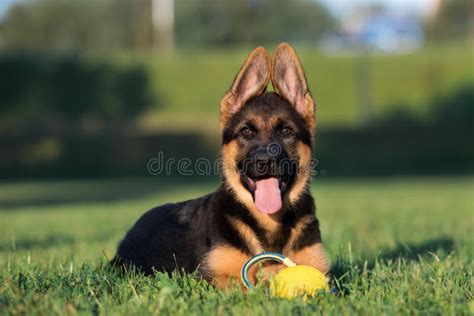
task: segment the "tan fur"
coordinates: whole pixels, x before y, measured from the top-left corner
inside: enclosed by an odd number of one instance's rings
[[[222,170],[226,183],[225,183],[228,189],[235,194],[236,198],[244,205],[249,209],[254,207],[253,197],[249,191],[245,189],[240,180],[240,173],[236,164],[236,158],[238,155],[238,143],[234,140],[229,143],[222,146],[221,152],[222,162]]]
[[[270,235],[280,227],[280,219],[283,212],[279,212],[276,214],[269,215],[259,212],[256,208],[252,195],[242,184],[240,180],[240,174],[235,162],[238,154],[238,144],[234,141],[231,142],[223,146],[221,153],[223,164],[223,172],[227,187],[233,192],[238,200],[247,207],[253,216],[259,223]]]
[[[229,218],[229,220],[233,226],[239,233],[241,237],[254,255],[263,252],[264,250],[254,231],[247,225],[240,220],[241,219],[233,218]]]
[[[232,115],[232,111],[227,110],[232,107],[235,102],[235,98],[232,92],[228,91],[221,100],[220,103],[221,112],[220,117],[220,124],[221,130],[225,125]]]
[[[307,215],[299,220],[296,224],[295,227],[293,227],[291,231],[290,236],[283,250],[283,253],[286,254],[290,253],[294,247],[294,246],[297,241],[301,236],[303,229],[307,226],[314,220],[314,216],[312,215]]]
[[[253,115],[252,120],[255,126],[265,126],[265,128],[267,124],[265,122],[260,116],[254,116]]]
[[[264,265],[260,267],[254,272],[255,276],[255,278],[264,283],[266,283],[275,275],[282,270],[286,268],[287,267],[283,264],[277,263],[273,263],[265,265]]]
[[[315,105],[308,88],[304,72],[299,58],[295,51],[286,43],[282,43],[277,47],[271,60],[266,50],[260,47],[254,50],[249,56],[237,75],[231,88],[221,100],[221,113],[220,120],[221,128],[225,127],[228,121],[250,98],[262,94],[271,78],[276,92],[292,104],[304,118],[313,136],[315,126],[314,113]],[[272,215],[263,214],[256,209],[252,195],[242,184],[236,162],[239,155],[239,144],[234,140],[222,146],[221,152],[223,173],[227,189],[235,195],[236,199],[246,207],[261,227],[266,230],[268,238],[274,237],[280,227],[281,217],[285,210]],[[206,257],[203,264],[203,272],[215,286],[222,289],[239,282],[241,267],[250,256],[238,249],[227,245],[222,245],[211,250]],[[293,250],[303,231],[314,219],[312,214],[300,219],[292,230],[288,241],[282,252],[296,263],[315,267],[324,273],[329,273],[330,265],[321,242],[297,251]],[[302,193],[309,189],[310,175],[311,148],[300,142],[297,148],[299,158],[300,170],[299,174],[291,188],[286,194],[284,208],[298,200]],[[251,253],[255,254],[271,250],[263,248],[254,231],[242,221],[236,218],[228,218],[249,248]],[[274,264],[266,262],[250,271],[249,277],[254,283],[258,274],[262,274],[264,281],[285,267],[281,264]],[[249,117],[263,133],[269,133],[276,122],[272,120],[265,122],[259,117]],[[268,61],[268,76],[263,75],[266,70],[265,65]]]
[[[315,110],[315,104],[309,90],[303,68],[299,57],[294,49],[287,43],[280,43],[274,51],[271,61],[271,79],[276,93],[284,98],[293,105],[306,121],[312,133],[313,133],[315,126],[314,114]]]
[[[203,262],[203,272],[205,277],[215,286],[220,289],[224,289],[237,285],[241,285],[240,280],[240,272],[243,265],[250,257],[238,249],[227,245],[222,245],[211,250],[207,255]],[[294,262],[301,265],[306,265],[314,267],[326,274],[330,271],[330,264],[322,244],[318,243],[295,252],[291,251],[285,254]],[[271,277],[286,267],[281,264],[265,263],[254,267],[249,272],[249,279],[254,285],[258,278],[264,282],[268,281]]]
[[[299,157],[299,161],[300,169],[297,177],[296,178],[294,183],[288,193],[287,192],[290,202],[292,203],[296,202],[303,192],[309,189],[308,188],[311,176],[310,171],[311,151],[310,147],[299,141],[297,149]]]
[[[224,289],[236,284],[241,284],[240,279],[240,272],[243,265],[250,257],[245,254],[236,248],[226,245],[222,245],[211,250],[207,255],[203,262],[203,268],[204,274],[210,281],[213,285],[220,289]],[[255,282],[255,278],[253,274],[248,274],[251,281]]]
[[[262,246],[255,233],[251,228],[240,220],[235,218],[230,218],[230,220],[235,229],[237,230],[249,248],[253,255],[255,255],[264,252],[265,250]],[[256,282],[257,277],[259,281],[266,282],[273,276],[280,271],[286,267],[282,264],[271,262],[265,262],[255,266],[248,272]]]
[[[307,265],[316,268],[325,274],[328,274],[330,270],[330,263],[323,246],[320,242],[313,245],[306,247],[299,251],[293,252],[293,251],[287,254],[290,259],[297,264],[303,265]]]
[[[309,129],[312,135],[314,136],[316,128],[316,121],[315,117],[314,110],[316,106],[314,101],[310,92],[309,91],[305,94],[304,99],[304,107],[310,109],[312,109],[310,114],[304,117],[306,122],[307,122]]]
[[[285,212],[280,212],[271,215],[263,214],[256,209],[252,195],[242,184],[240,178],[240,173],[235,163],[239,152],[237,141],[233,141],[222,146],[221,154],[223,165],[223,172],[226,183],[229,190],[234,193],[237,199],[250,210],[255,219],[267,230],[270,235],[278,229],[280,225],[280,221],[281,215]],[[291,188],[286,194],[288,201],[284,201],[287,207],[288,202],[294,203],[308,187],[310,179],[310,169],[311,149],[306,145],[300,142],[297,149],[299,157],[300,171]]]
[[[230,90],[225,94],[220,103],[220,123],[222,129],[230,117],[234,114],[251,98],[261,94],[265,91],[270,79],[270,56],[264,47],[258,47],[252,51],[238,73],[234,81]]]

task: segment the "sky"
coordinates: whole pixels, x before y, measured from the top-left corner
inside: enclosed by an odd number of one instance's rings
[[[423,16],[430,13],[430,11],[434,9],[438,0],[319,0],[319,2],[325,5],[337,17],[341,17],[356,7],[362,5],[381,4],[388,8],[392,12],[398,14],[403,14]]]
[[[382,4],[384,5],[394,12],[402,14],[410,14],[423,15],[428,13],[438,0],[318,0],[323,4],[328,7],[333,14],[337,17],[341,17],[355,7],[361,5],[378,4]],[[2,19],[12,5],[16,3],[30,0],[0,0],[0,19]]]
[[[0,0],[0,19],[2,19],[7,12],[10,7],[14,4],[20,1],[21,0]]]

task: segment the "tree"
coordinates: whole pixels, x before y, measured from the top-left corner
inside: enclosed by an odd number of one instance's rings
[[[443,1],[440,7],[438,14],[431,20],[427,24],[427,30],[428,36],[437,39],[454,39],[465,38],[469,36],[469,33],[474,27],[471,22],[474,17],[474,3],[470,0],[451,0],[447,1]]]
[[[331,30],[335,25],[335,20],[329,15],[328,11],[317,2],[307,1],[267,0],[246,0],[230,1],[208,0],[176,0],[176,37],[179,45],[223,45],[244,43],[249,44],[261,44],[269,42],[276,42],[285,40],[300,41],[314,41],[325,32]]]
[[[138,19],[140,23],[150,24],[147,20],[141,18],[140,13],[142,1],[135,2],[124,0],[85,0],[81,1],[59,0],[42,0],[44,1],[21,2],[12,8],[0,25],[0,44],[3,48],[17,50],[83,51],[88,50],[107,50],[134,47],[141,35],[136,33],[146,28],[134,26]]]

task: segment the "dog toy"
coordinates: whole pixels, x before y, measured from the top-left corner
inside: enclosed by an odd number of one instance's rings
[[[319,291],[325,291],[329,290],[329,286],[327,282],[324,274],[317,269],[309,266],[301,265],[297,265],[288,258],[278,253],[266,252],[257,255],[249,259],[243,266],[241,270],[241,277],[244,284],[249,289],[253,287],[248,278],[248,273],[250,269],[255,263],[265,261],[272,260],[277,261],[283,264],[287,267],[276,274],[270,281],[270,292],[272,296],[291,299],[300,296],[304,299],[316,296]]]

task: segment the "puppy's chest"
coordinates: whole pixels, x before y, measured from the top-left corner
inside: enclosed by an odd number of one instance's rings
[[[302,218],[296,221],[276,225],[271,229],[249,224],[235,218],[230,220],[230,223],[238,236],[240,247],[243,251],[253,255],[267,251],[282,253],[284,254],[293,251],[300,241],[305,238],[305,231],[311,228],[313,222],[312,218]]]

